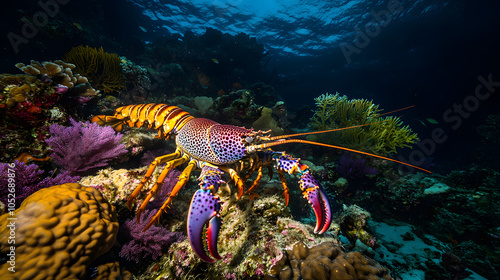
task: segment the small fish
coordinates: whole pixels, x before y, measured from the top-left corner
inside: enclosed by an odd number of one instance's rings
[[[83,30],[82,26],[78,23],[75,23],[74,21],[73,25],[77,27],[79,30]]]
[[[437,121],[431,118],[428,118],[426,119],[429,123],[434,124],[439,124]]]
[[[141,26],[137,26],[144,32],[148,32],[147,29]]]
[[[422,120],[418,119],[413,119],[417,121],[419,121],[423,126],[427,126],[426,125]]]
[[[218,59],[214,58],[211,59],[214,63],[219,64],[219,63]]]

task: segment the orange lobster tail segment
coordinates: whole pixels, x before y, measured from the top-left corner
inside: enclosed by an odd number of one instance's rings
[[[145,122],[151,123],[150,122],[147,117],[149,112],[151,109],[155,104],[147,104],[138,114],[138,120],[139,118],[137,125],[138,127],[142,127]]]
[[[123,128],[123,120],[112,116],[98,115],[91,118],[91,122],[94,122],[101,126],[107,125],[111,126],[114,130],[120,132]]]
[[[159,111],[159,108],[161,108],[164,106],[168,106],[164,104],[152,104],[151,108],[150,106],[146,113],[146,118],[148,122],[148,128],[153,128],[155,123],[155,118]]]
[[[125,106],[117,108],[116,111],[115,115],[121,114],[120,115],[124,118],[130,116],[130,111],[133,106],[136,106],[134,105],[127,105],[129,106]]]
[[[134,106],[130,112],[130,120],[132,123],[136,123],[139,119],[139,114],[141,111],[146,105],[147,104],[139,104],[141,105]],[[142,125],[137,124],[137,127],[139,127]]]
[[[163,125],[166,119],[168,121],[171,116],[171,114],[177,110],[182,110],[182,109],[176,106],[169,106],[165,104],[161,107],[157,109],[157,112],[152,120],[155,122],[154,127],[156,129],[158,129]]]
[[[142,127],[147,121],[148,125],[148,128],[154,128],[159,130],[159,138],[168,138],[169,134],[176,133],[190,120],[195,118],[179,107],[175,106],[170,106],[166,104],[154,104],[141,104],[124,106],[116,109],[114,116],[99,115],[92,118],[92,122],[96,122],[100,125],[110,125],[117,131],[121,131],[124,123],[125,123],[131,127]]]
[[[189,120],[195,118],[185,111],[181,110],[177,110],[171,113],[173,114],[175,112],[176,114],[172,117],[164,122],[163,127],[164,133],[167,134],[171,133],[174,129],[174,133],[175,133],[180,130],[185,123]]]

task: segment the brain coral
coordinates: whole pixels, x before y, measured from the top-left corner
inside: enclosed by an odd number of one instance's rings
[[[87,265],[93,261],[99,256],[111,249],[116,239],[118,228],[117,218],[113,208],[96,189],[81,186],[75,183],[70,183],[39,190],[24,200],[20,207],[14,213],[16,227],[15,232],[15,273],[9,273],[10,279],[83,279],[86,275]],[[7,255],[11,249],[7,239],[11,230],[7,227],[9,215],[5,213],[0,219],[0,249],[3,256]],[[6,272],[11,265],[8,261],[0,266],[1,272]]]

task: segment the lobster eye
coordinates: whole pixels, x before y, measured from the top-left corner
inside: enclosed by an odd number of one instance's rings
[[[245,140],[247,143],[251,143],[252,142],[254,138],[250,136],[249,136],[245,138]]]

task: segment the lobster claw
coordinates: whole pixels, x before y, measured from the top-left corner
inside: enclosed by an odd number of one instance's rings
[[[331,208],[326,194],[323,188],[309,172],[307,172],[301,175],[299,183],[304,196],[308,201],[311,205],[315,213],[316,217],[316,225],[314,231],[317,234],[321,234],[325,232],[329,227],[332,221]]]
[[[221,225],[221,220],[219,216],[220,205],[219,198],[213,195],[209,189],[200,189],[193,195],[188,216],[188,237],[194,252],[203,260],[210,263],[223,258],[218,254],[217,243],[219,232]],[[207,223],[207,229],[206,238],[208,250],[211,256],[208,256],[204,248],[202,237],[204,227]]]

